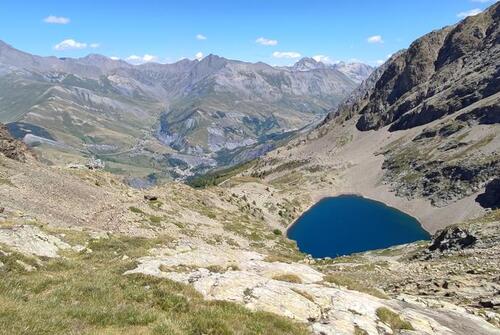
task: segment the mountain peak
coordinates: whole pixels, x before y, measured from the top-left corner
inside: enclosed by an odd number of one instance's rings
[[[84,57],[76,59],[76,62],[89,66],[96,66],[101,69],[105,71],[112,70],[119,67],[130,67],[130,64],[122,60],[116,60],[106,56],[99,54],[92,53]]]
[[[0,40],[0,51],[9,52],[9,53],[14,52],[22,52],[15,48],[11,45],[7,43],[2,40]]]
[[[199,69],[200,68],[215,69],[219,69],[223,67],[228,63],[227,59],[214,54],[209,54],[198,62]]]
[[[223,57],[219,56],[215,54],[210,54],[201,59],[201,61],[211,62],[223,60],[227,60]]]
[[[112,59],[106,56],[100,54],[92,53],[87,55],[83,57],[82,58],[82,59],[95,60],[112,60]]]
[[[324,63],[316,61],[315,59],[308,57],[303,57],[292,66],[292,70],[297,71],[306,71],[319,69],[323,69],[327,66]]]
[[[371,66],[364,63],[355,61],[353,62],[347,62],[341,61],[331,66],[335,69],[345,74],[354,81],[359,84],[369,76],[373,72],[374,68]]]

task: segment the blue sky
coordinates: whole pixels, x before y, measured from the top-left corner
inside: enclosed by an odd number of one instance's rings
[[[137,62],[149,61],[174,62],[184,57],[193,58],[212,53],[229,58],[255,62],[260,61],[279,65],[290,64],[304,56],[322,56],[326,61],[350,60],[354,59],[373,64],[385,60],[389,54],[406,47],[416,38],[432,30],[455,23],[468,14],[483,10],[495,0],[307,0],[218,0],[207,1],[201,0],[164,1],[158,0],[139,1],[115,0],[60,1],[52,0],[0,0],[0,39],[24,51],[44,56],[53,55],[60,57],[79,57],[93,52]]]

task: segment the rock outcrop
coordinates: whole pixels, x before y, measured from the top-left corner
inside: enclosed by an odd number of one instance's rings
[[[274,262],[266,261],[265,256],[256,252],[234,249],[221,246],[214,247],[203,243],[192,242],[194,243],[179,242],[175,248],[163,248],[150,250],[151,255],[139,259],[138,267],[125,273],[127,275],[139,273],[164,278],[191,285],[207,299],[236,302],[256,311],[266,311],[285,316],[309,324],[313,334],[324,335],[350,335],[363,330],[363,334],[391,334],[394,330],[378,316],[381,309],[388,309],[396,315],[400,315],[418,330],[419,334],[455,334],[457,329],[468,323],[477,325],[477,334],[493,334],[492,327],[480,322],[478,318],[464,314],[459,310],[441,309],[426,313],[426,308],[410,297],[406,297],[406,303],[382,299],[363,293],[349,290],[324,281],[324,275],[307,264]],[[459,326],[440,320],[462,319]]]
[[[0,123],[0,153],[8,158],[17,160],[22,162],[26,161],[29,157],[33,158],[34,156],[33,154],[24,143],[20,141],[13,138],[10,134],[6,126]]]
[[[426,124],[447,115],[452,114],[472,104],[488,97],[498,92],[500,85],[500,74],[498,66],[500,59],[499,33],[500,7],[497,3],[480,15],[469,17],[456,25],[432,32],[413,42],[407,50],[390,60],[385,71],[377,82],[364,107],[358,111],[361,116],[357,123],[357,129],[362,130],[378,129],[388,125],[391,131],[402,130]]]
[[[483,207],[493,209],[500,209],[500,178],[495,178],[486,185],[484,193],[480,194],[476,197],[476,201]]]
[[[54,236],[41,231],[38,227],[30,225],[24,225],[20,226],[16,226],[9,228],[0,228],[0,243],[4,244],[19,252],[24,254],[54,258],[59,257],[58,251],[70,248],[70,245],[66,243]]]
[[[448,227],[434,235],[431,245],[428,248],[429,251],[434,251],[438,250],[442,252],[451,251],[461,250],[465,248],[471,247],[477,242],[477,237],[476,237],[466,230],[458,227]]]

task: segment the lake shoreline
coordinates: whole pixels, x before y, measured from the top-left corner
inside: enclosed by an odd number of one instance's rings
[[[351,193],[347,192],[337,194],[333,195],[326,195],[319,197],[317,201],[312,201],[312,204],[308,205],[300,215],[291,223],[286,227],[285,232],[288,236],[288,232],[296,223],[302,216],[302,215],[308,211],[318,203],[325,199],[338,197],[343,196],[357,196],[366,199],[381,203],[389,207],[405,213],[413,217],[418,221],[420,226],[431,235],[435,234],[430,229],[423,224],[420,218],[416,215],[406,212],[405,210],[392,205],[390,205],[380,200],[368,197],[360,193],[352,192]]]
[[[361,195],[353,193],[330,197],[324,197],[310,206],[291,224],[286,229],[286,237],[296,242],[299,249],[304,253],[311,254],[314,258],[335,257],[374,250],[410,243],[421,240],[429,240],[431,235],[424,227],[417,218],[383,202],[365,197]]]

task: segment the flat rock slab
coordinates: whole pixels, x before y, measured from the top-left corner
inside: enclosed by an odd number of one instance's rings
[[[54,236],[45,233],[35,226],[27,225],[22,225],[6,228],[0,228],[0,243],[4,244],[19,252],[24,254],[54,258],[59,257],[58,252],[61,249],[69,249],[71,246]]]
[[[124,274],[142,273],[172,280],[191,285],[208,300],[221,300],[239,303],[250,309],[270,312],[309,324],[313,333],[328,335],[353,335],[357,326],[370,334],[393,334],[391,328],[377,317],[377,309],[382,307],[389,308],[410,322],[417,330],[408,333],[417,334],[462,334],[459,327],[443,321],[445,317],[459,318],[466,311],[459,311],[452,308],[435,310],[428,307],[396,300],[385,300],[363,293],[332,285],[323,281],[323,275],[309,265],[297,263],[267,262],[264,255],[257,252],[199,243],[178,245],[174,248],[158,248],[150,250],[150,256],[140,258],[138,266]],[[482,329],[485,334],[495,334],[493,327],[477,317],[463,318],[477,329]],[[301,279],[299,283],[279,280],[284,273]]]

